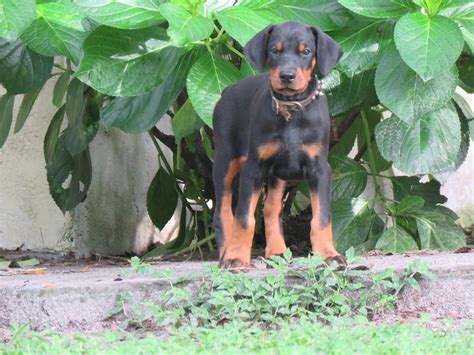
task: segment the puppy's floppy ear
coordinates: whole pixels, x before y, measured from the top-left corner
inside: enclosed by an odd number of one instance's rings
[[[261,72],[264,70],[267,58],[267,48],[268,40],[273,29],[273,25],[269,25],[261,31],[254,36],[244,47],[244,53],[250,62],[257,71]]]
[[[327,75],[336,65],[339,61],[343,54],[343,50],[336,41],[335,41],[328,35],[322,31],[317,27],[310,27],[314,35],[316,43],[316,55],[317,63],[319,70],[323,75]]]

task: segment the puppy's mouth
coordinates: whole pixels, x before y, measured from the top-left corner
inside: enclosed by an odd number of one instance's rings
[[[272,85],[272,88],[274,92],[287,96],[292,96],[303,93],[306,89],[308,87],[308,83],[302,88],[295,88],[290,85],[280,84],[282,85],[276,86]]]

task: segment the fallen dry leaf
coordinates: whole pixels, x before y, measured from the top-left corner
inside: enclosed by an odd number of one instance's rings
[[[41,288],[50,289],[58,287],[55,285],[57,284],[49,283],[51,284],[47,284],[41,287]]]
[[[470,247],[462,247],[453,252],[456,253],[469,253],[473,251],[474,249]]]
[[[45,268],[38,268],[36,269],[28,269],[18,270],[17,273],[20,274],[34,275],[38,275],[47,274],[48,272],[49,271]]]

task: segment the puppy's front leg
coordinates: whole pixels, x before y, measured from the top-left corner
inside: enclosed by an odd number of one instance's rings
[[[220,267],[231,270],[239,270],[247,268],[250,265],[251,251],[255,228],[255,212],[261,192],[262,182],[262,175],[260,169],[258,160],[249,158],[245,163],[240,176],[239,198],[236,210],[232,232],[232,237],[224,243],[222,255],[220,262]]]
[[[331,169],[328,163],[322,158],[316,157],[311,163],[308,172],[308,179],[310,190],[310,195],[312,212],[311,231],[310,235],[313,253],[324,256],[328,265],[334,260],[342,265],[346,265],[345,257],[337,252],[333,243],[330,200],[330,191]]]

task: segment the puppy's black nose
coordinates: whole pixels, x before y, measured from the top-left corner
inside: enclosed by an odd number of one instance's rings
[[[280,78],[282,82],[286,83],[290,83],[295,80],[295,78],[296,76],[294,72],[284,71],[286,72],[280,72]]]

